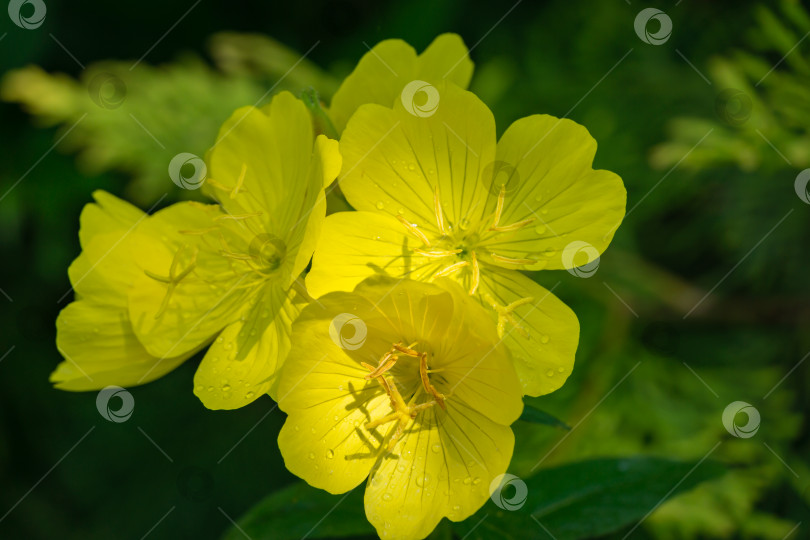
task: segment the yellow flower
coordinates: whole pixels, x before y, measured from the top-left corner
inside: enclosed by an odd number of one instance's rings
[[[469,85],[473,70],[473,64],[469,57],[469,53],[460,36],[453,34],[443,34],[438,36],[424,52],[418,56],[412,47],[402,40],[392,39],[380,42],[361,58],[354,70],[343,82],[333,97],[328,112],[338,134],[343,132],[349,119],[361,105],[373,103],[389,107],[395,99],[399,99],[403,89],[414,81],[424,81],[435,85],[445,79],[465,88]]]
[[[325,215],[323,188],[335,178],[341,166],[336,142],[320,136],[315,140],[310,116],[304,104],[287,92],[277,95],[266,108],[240,108],[222,127],[218,140],[208,155],[208,177],[202,190],[222,204],[177,203],[148,217],[108,194],[99,195],[103,208],[88,205],[82,220],[83,252],[71,268],[71,279],[79,299],[61,313],[57,342],[66,359],[51,378],[60,387],[77,390],[99,388],[111,383],[125,386],[145,383],[170,370],[193,353],[212,343],[195,374],[195,393],[208,408],[237,408],[268,392],[274,396],[277,373],[290,345],[289,338],[291,323],[307,300],[296,280],[308,264]],[[103,328],[109,341],[99,341],[95,334]],[[115,309],[113,321],[100,307]],[[95,325],[102,318],[109,319],[105,327]]]
[[[456,522],[467,518],[487,501],[492,480],[505,472],[514,448],[514,436],[509,426],[522,412],[520,383],[488,314],[455,283],[449,280],[437,280],[435,284],[375,276],[362,283],[352,293],[338,292],[325,295],[305,309],[293,327],[293,345],[281,375],[279,407],[289,415],[279,435],[279,446],[288,469],[312,485],[335,494],[350,491],[369,477],[365,493],[366,516],[383,539],[425,538],[444,516]]]
[[[543,395],[560,387],[571,372],[580,329],[575,315],[564,303],[518,270],[569,269],[592,261],[570,257],[570,246],[591,245],[582,251],[592,257],[604,252],[624,216],[626,195],[621,179],[612,172],[591,169],[597,145],[586,129],[572,121],[544,115],[529,116],[513,123],[496,144],[493,114],[475,95],[443,81],[434,87],[438,105],[429,111],[412,110],[407,99],[395,100],[393,109],[371,104],[360,107],[349,122],[339,144],[344,163],[339,185],[351,205],[359,211],[333,214],[326,219],[307,280],[308,291],[316,297],[334,290],[348,291],[365,278],[376,273],[425,281],[448,275],[462,284],[489,312],[511,353],[526,395]]]

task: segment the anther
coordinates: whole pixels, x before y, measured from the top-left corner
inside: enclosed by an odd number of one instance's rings
[[[435,258],[443,258],[455,255],[462,252],[462,249],[448,250],[444,250],[428,251],[417,248],[413,250],[416,253],[426,257]]]
[[[445,221],[444,219],[443,212],[440,199],[439,189],[438,184],[434,190],[434,209],[438,228],[441,234],[447,234]]]
[[[469,295],[474,295],[476,292],[480,283],[480,269],[476,253],[473,250],[472,255],[472,272],[471,283],[469,291]]]
[[[531,265],[536,263],[537,261],[533,259],[528,258],[520,259],[511,258],[491,253],[491,257],[495,260],[502,263],[517,266]]]
[[[402,216],[398,215],[395,217],[403,224],[410,234],[411,234],[421,241],[426,247],[431,247],[431,243],[425,234],[417,228],[417,226],[411,223],[406,219]]]
[[[243,163],[241,169],[239,177],[238,176],[237,182],[230,194],[230,198],[233,199],[237,196],[243,184],[247,171],[247,167],[246,163]]]
[[[440,270],[433,274],[433,278],[439,277],[443,277],[451,274],[469,265],[469,261],[461,261],[450,265],[441,270]]]

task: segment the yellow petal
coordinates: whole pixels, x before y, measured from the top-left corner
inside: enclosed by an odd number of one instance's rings
[[[451,293],[454,305],[453,314],[442,340],[434,354],[441,362],[436,366],[440,368],[448,401],[459,402],[461,407],[472,409],[500,424],[509,425],[518,419],[523,409],[521,382],[512,364],[510,353],[498,335],[489,313],[456,282],[446,278],[435,281],[437,286]]]
[[[422,412],[400,446],[398,452],[382,458],[371,474],[365,493],[366,515],[383,540],[418,539],[426,537],[444,516],[455,522],[464,520],[481,507],[489,498],[489,486],[495,477],[505,472],[514,449],[514,435],[509,427],[497,423],[471,409],[450,399],[446,411],[433,407]]]
[[[532,220],[530,224],[515,231],[489,234],[483,245],[495,254],[514,259],[532,258],[538,262],[522,266],[527,269],[557,269],[581,266],[602,253],[610,242],[625,214],[626,194],[621,178],[609,171],[591,169],[597,143],[585,128],[572,121],[544,115],[534,115],[517,121],[510,126],[498,143],[497,158],[502,174],[489,181],[493,182],[486,208],[494,212],[499,184],[506,182],[506,193],[500,225],[506,225]],[[563,256],[566,247],[573,242],[584,242],[592,246],[591,255],[572,262]]]
[[[514,322],[504,320],[501,329],[503,341],[510,350],[514,364],[525,394],[535,396],[547,394],[561,387],[572,371],[579,337],[579,323],[573,311],[549,291],[517,271],[492,268],[482,273],[480,292],[478,297],[482,304],[489,307],[493,320],[498,321],[497,313],[490,305],[493,300],[502,308],[525,299],[529,300],[513,309],[512,314]]]
[[[439,235],[440,225],[436,210],[438,201],[446,223],[457,230],[472,227],[484,216],[487,187],[479,180],[486,169],[491,168],[495,155],[495,124],[491,112],[475,95],[449,83],[440,83],[434,87],[437,106],[429,116],[419,116],[408,111],[400,100],[395,103],[393,111],[378,105],[367,105],[359,108],[349,123],[341,139],[340,147],[344,162],[340,185],[348,200],[357,210],[383,212],[395,216],[400,215],[431,235]]]
[[[414,49],[404,41],[395,39],[380,42],[361,58],[355,69],[344,81],[332,99],[329,114],[338,133],[343,131],[349,119],[360,106],[370,103],[378,104],[389,107],[399,98],[405,85],[415,80],[422,80],[435,85],[445,78],[464,88],[468,86],[472,73],[473,65],[469,58],[468,50],[459,36],[455,34],[441,34],[418,58]]]
[[[84,247],[94,235],[114,232],[120,229],[126,231],[132,228],[138,222],[146,217],[145,213],[133,205],[102,190],[97,190],[93,194],[96,203],[87,204],[83,209],[80,219],[80,243]]]
[[[216,143],[207,153],[208,175],[213,181],[204,183],[204,192],[222,204],[227,212],[234,215],[262,213],[258,220],[262,225],[262,232],[272,233],[283,238],[301,217],[302,203],[308,191],[314,140],[311,117],[305,105],[288,92],[280,92],[265,108],[245,107],[237,110],[221,127]]]
[[[82,252],[70,266],[68,273],[78,300],[71,303],[61,312],[57,320],[57,347],[65,359],[51,375],[51,380],[58,388],[76,391],[101,389],[109,385],[132,386],[149,382],[172,370],[191,354],[176,355],[160,360],[149,354],[136,338],[129,321],[127,306],[128,291],[139,271],[129,243],[132,230],[146,215],[107,193],[97,192],[94,195],[99,204],[88,204],[82,214]]]
[[[316,146],[322,162],[323,182],[324,188],[328,187],[337,177],[342,166],[342,158],[339,152],[339,145],[338,141],[329,138],[321,134],[316,139]]]
[[[326,217],[317,247],[314,253],[312,267],[306,279],[308,290],[315,298],[335,290],[350,291],[367,277],[378,274],[399,278],[406,277],[417,280],[427,280],[438,270],[443,267],[443,262],[413,253],[414,248],[423,247],[420,241],[404,233],[407,229],[396,219],[378,212],[340,212]]]
[[[110,385],[129,387],[147,383],[168,373],[189,357],[192,353],[160,360],[149,354],[140,343],[133,332],[125,309],[117,306],[88,300],[82,300],[69,304],[57,317],[57,348],[65,358],[51,375],[50,380],[57,388],[73,391],[97,390]]]
[[[265,393],[276,399],[275,387],[281,366],[290,348],[290,335],[292,322],[299,314],[305,300],[293,291],[285,291],[272,283],[265,286],[257,301],[247,314],[244,321],[240,320],[227,326],[210,347],[197,370],[194,378],[195,394],[208,409],[234,409],[247,405]]]
[[[217,232],[231,235],[230,244],[239,240],[237,225],[214,220],[223,215],[217,206],[189,202],[175,204],[156,213],[140,224],[131,236],[130,245],[134,258],[142,270],[135,278],[129,293],[129,313],[135,333],[150,353],[161,358],[181,355],[207,343],[224,327],[238,318],[252,293],[250,286],[258,278],[257,274],[246,271],[243,262],[223,257],[217,234],[188,234],[188,231],[200,231],[218,227]],[[162,280],[171,277],[172,270],[175,277],[187,273],[174,287]],[[248,248],[244,244],[239,251],[246,252]],[[234,229],[226,229],[230,224]]]
[[[372,306],[355,295],[347,293],[335,293],[321,302],[308,306],[294,324],[291,352],[285,362],[278,388],[279,407],[289,415],[279,435],[279,447],[288,469],[311,485],[335,493],[342,493],[360,484],[366,477],[376,458],[379,441],[374,440],[363,428],[364,424],[388,411],[388,398],[376,381],[364,379],[368,371],[360,365],[360,355],[365,349],[348,350],[341,348],[329,335],[330,324],[336,314],[349,309],[371,310]]]

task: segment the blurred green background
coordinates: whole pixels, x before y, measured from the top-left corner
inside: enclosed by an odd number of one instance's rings
[[[103,188],[147,208],[186,196],[171,183],[165,168],[177,152],[203,153],[229,112],[285,89],[316,88],[325,100],[370,46],[391,36],[405,39],[421,52],[440,32],[458,32],[469,46],[476,69],[471,88],[494,110],[500,133],[515,119],[534,113],[567,116],[586,126],[599,143],[595,166],[619,173],[628,190],[628,215],[592,278],[582,279],[562,270],[533,276],[575,309],[583,329],[574,374],[559,392],[529,401],[571,425],[571,431],[517,422],[517,449],[510,471],[526,479],[541,469],[593,457],[651,455],[697,462],[706,457],[726,464],[728,472],[666,503],[630,535],[634,538],[807,538],[810,525],[810,394],[810,281],[810,204],[798,197],[793,180],[810,164],[810,17],[800,3],[683,2],[655,4],[615,1],[598,3],[437,1],[183,2],[47,1],[47,17],[39,29],[24,30],[0,13],[0,96],[0,250],[0,538],[218,538],[262,497],[298,481],[284,469],[275,440],[284,417],[268,396],[236,412],[208,412],[192,394],[193,360],[155,383],[131,389],[136,405],[132,418],[123,424],[108,423],[96,412],[95,393],[75,394],[52,390],[47,376],[61,359],[54,345],[56,313],[71,300],[66,269],[78,252],[78,215],[94,189]],[[634,32],[635,15],[650,5],[664,10],[673,22],[672,38],[660,45],[645,44]],[[733,438],[720,422],[725,407],[736,400],[752,404],[761,414],[760,430],[751,438]],[[98,92],[97,75],[112,74],[125,84]],[[541,528],[524,530],[526,538],[549,538]],[[347,502],[334,513],[362,515]],[[607,536],[621,538],[633,528],[631,523]],[[8,72],[34,65],[45,71]]]

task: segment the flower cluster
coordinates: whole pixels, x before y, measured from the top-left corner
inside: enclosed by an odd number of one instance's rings
[[[605,250],[625,213],[625,190],[617,174],[591,168],[597,144],[583,127],[569,120],[536,114],[514,122],[497,141],[494,116],[480,99],[467,90],[473,67],[461,38],[450,34],[440,36],[420,55],[401,40],[383,41],[366,54],[319,115],[287,91],[276,95],[267,106],[239,108],[223,126],[207,157],[203,190],[216,204],[178,203],[150,215],[102,191],[81,215],[81,253],[68,271],[77,297],[57,319],[57,345],[65,359],[50,377],[58,388],[90,391],[110,385],[133,386],[156,379],[207,347],[194,379],[194,392],[209,409],[235,409],[268,393],[288,416],[277,441],[288,468],[315,487],[342,494],[367,479],[365,513],[382,538],[424,538],[443,517],[463,521],[486,502],[492,480],[506,471],[515,444],[510,425],[521,415],[523,395],[539,396],[557,390],[571,373],[579,335],[578,319],[565,304],[522,272],[582,266],[565,252],[570,244],[587,245],[596,256]],[[340,192],[355,210],[326,215],[326,200]],[[318,133],[318,117],[325,117],[330,137]]]

